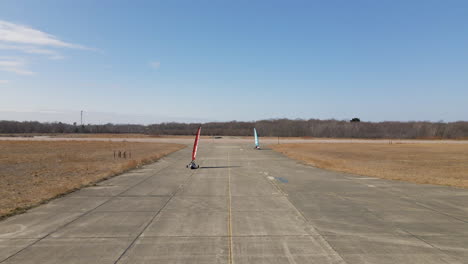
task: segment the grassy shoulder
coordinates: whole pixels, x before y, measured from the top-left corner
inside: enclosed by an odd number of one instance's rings
[[[164,143],[111,142],[101,141],[0,141],[0,218],[22,211],[58,196],[95,183],[99,181],[151,162],[155,161],[168,154],[186,147],[184,145]],[[120,150],[122,158],[117,157]],[[122,157],[124,151],[126,158]]]
[[[291,158],[299,160],[319,168],[386,179],[406,181],[414,183],[431,184],[468,188],[468,144],[363,144],[341,143],[332,144],[322,143],[307,143],[305,144],[289,144],[269,145],[274,150],[280,152]]]

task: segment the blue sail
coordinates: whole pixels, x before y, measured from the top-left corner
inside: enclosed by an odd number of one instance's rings
[[[254,133],[255,141],[255,145],[258,149],[259,145],[259,142],[257,132],[255,128],[254,129]]]

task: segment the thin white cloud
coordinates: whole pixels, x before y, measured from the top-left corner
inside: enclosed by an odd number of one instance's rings
[[[161,65],[162,64],[158,61],[152,61],[151,63],[150,61],[150,66],[155,69],[159,69]]]
[[[9,80],[0,80],[0,85],[9,83]]]
[[[0,71],[2,71],[14,73],[21,75],[31,75],[36,74],[28,69],[27,68],[27,64],[26,60],[18,58],[16,58],[0,57]]]
[[[55,36],[32,28],[30,27],[1,20],[0,21],[0,41],[8,43],[13,43],[31,45],[47,46],[68,48],[83,49],[90,49],[81,45],[66,42],[59,39]]]
[[[63,59],[64,57],[59,53],[53,50],[49,49],[31,46],[26,46],[20,45],[14,46],[16,45],[8,45],[0,44],[0,50],[10,50],[19,51],[25,53],[32,54],[45,55],[49,57],[49,59],[55,59],[53,60]]]
[[[53,35],[33,28],[25,25],[17,24],[2,20],[0,20],[0,50],[16,51],[22,53],[36,55],[46,56],[50,59],[56,60],[65,58],[56,49],[64,48],[88,50],[96,50],[82,45],[66,42]],[[0,57],[0,71],[10,72],[22,75],[31,75],[35,73],[27,69],[27,61],[20,58],[10,58]]]

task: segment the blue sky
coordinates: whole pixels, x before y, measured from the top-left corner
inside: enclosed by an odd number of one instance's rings
[[[394,0],[342,1],[190,1],[40,0],[1,0],[0,8],[0,119],[55,121],[79,121],[79,110],[85,110],[86,122],[148,123],[171,121],[208,121],[253,120],[272,118],[293,118],[348,119],[356,116],[368,121],[401,120],[418,120],[445,121],[468,120],[468,1],[400,1]]]

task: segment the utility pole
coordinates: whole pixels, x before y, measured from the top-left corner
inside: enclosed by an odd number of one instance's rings
[[[81,127],[83,124],[83,110],[81,110]]]

